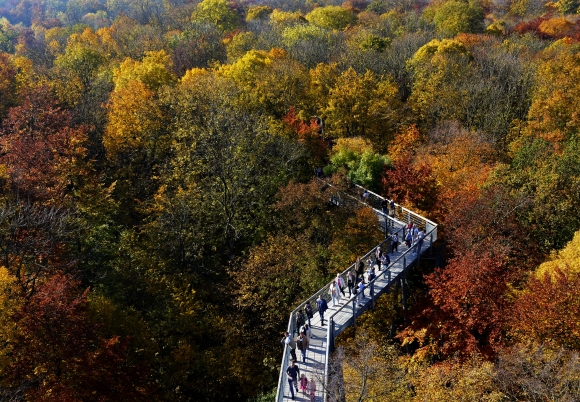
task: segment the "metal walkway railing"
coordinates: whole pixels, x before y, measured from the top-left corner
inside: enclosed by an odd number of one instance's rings
[[[375,279],[367,283],[366,296],[358,304],[358,295],[351,296],[344,304],[334,307],[329,307],[325,321],[329,322],[326,329],[319,324],[316,301],[321,294],[327,300],[331,281],[303,302],[290,314],[287,330],[292,336],[299,331],[296,327],[296,314],[309,301],[315,313],[312,326],[313,336],[307,356],[309,363],[301,363],[301,373],[305,373],[309,379],[316,379],[318,383],[316,400],[326,400],[326,391],[329,378],[329,367],[330,355],[333,350],[336,337],[348,327],[355,324],[357,318],[365,311],[374,307],[375,300],[384,293],[389,293],[392,285],[396,283],[409,268],[419,261],[421,255],[430,248],[437,239],[437,224],[395,203],[395,209],[385,213],[380,209],[384,198],[357,185],[353,186],[341,194],[341,199],[330,200],[338,204],[357,202],[372,208],[377,215],[381,228],[388,237],[362,257],[363,261],[375,255],[377,247],[390,252],[392,247],[391,235],[397,231],[402,245],[408,221],[425,230],[425,232],[420,251],[417,243],[408,249],[405,245],[398,246],[405,251],[391,252],[391,262],[385,270],[379,272]],[[276,402],[282,402],[291,395],[288,382],[286,380],[286,370],[290,363],[290,348],[285,345],[280,373],[276,398]],[[350,270],[355,270],[355,262],[341,273],[343,277]],[[297,400],[310,400],[309,398],[296,395]],[[368,195],[365,200],[360,197],[366,190]]]

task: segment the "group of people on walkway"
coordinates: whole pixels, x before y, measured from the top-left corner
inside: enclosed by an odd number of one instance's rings
[[[418,229],[420,228],[412,222],[409,222],[406,228],[405,242],[408,248],[410,248],[416,245],[414,253],[416,256],[418,252],[419,253],[423,246],[425,234],[422,229]]]
[[[309,396],[311,402],[315,402],[316,384],[313,378],[309,379],[303,374],[300,374],[300,370],[294,359],[290,361],[290,366],[287,368],[286,373],[288,377],[289,386],[291,391],[291,397],[293,401],[295,398],[295,394],[294,389],[297,395],[299,387],[303,394]]]
[[[302,356],[302,362],[306,363],[306,351],[308,350],[312,336],[310,325],[304,321],[305,319],[303,311],[299,309],[299,313],[297,316],[297,324],[301,319],[302,324],[299,328],[299,333],[297,337],[292,334],[285,332],[282,342],[288,346],[292,357],[290,366],[288,367],[286,372],[288,377],[292,398],[293,400],[295,399],[294,388],[298,393],[298,386],[304,394],[308,394],[312,402],[315,400],[316,385],[313,379],[308,380],[303,373],[300,377],[300,371],[296,363],[297,360],[295,351],[297,347]],[[310,306],[308,302],[307,306]],[[306,310],[306,305],[304,309]]]

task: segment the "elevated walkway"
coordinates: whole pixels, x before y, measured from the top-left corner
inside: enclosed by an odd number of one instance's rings
[[[326,390],[329,378],[329,365],[330,355],[334,348],[335,338],[348,327],[356,324],[356,319],[366,310],[374,308],[375,300],[383,294],[390,292],[390,288],[405,275],[406,271],[419,262],[421,255],[428,251],[437,238],[437,225],[423,217],[397,204],[394,209],[385,213],[380,210],[384,198],[367,190],[364,198],[365,188],[354,185],[349,189],[342,193],[341,197],[331,201],[337,204],[357,202],[372,208],[377,215],[380,228],[388,237],[362,257],[363,262],[375,256],[377,246],[383,251],[391,251],[391,242],[390,235],[396,232],[399,234],[400,243],[397,251],[388,253],[392,262],[385,270],[379,271],[380,266],[375,265],[376,278],[368,284],[360,305],[356,295],[349,296],[345,287],[346,297],[341,298],[338,306],[332,306],[329,294],[329,283],[299,305],[290,315],[287,331],[291,334],[297,334],[296,315],[308,300],[315,311],[312,321],[312,337],[306,356],[306,363],[302,362],[300,351],[296,350],[300,372],[309,379],[316,381],[316,402],[326,401]],[[290,363],[290,349],[285,345],[276,398],[276,402],[291,401],[291,393],[287,379],[286,370]],[[408,248],[403,241],[408,221],[412,222],[424,231],[425,236],[421,246],[415,244]],[[325,326],[321,325],[316,302],[320,293],[327,301],[329,308],[324,314]],[[310,401],[309,396],[298,391],[295,401]],[[341,273],[346,282],[346,272],[356,269],[354,263]]]

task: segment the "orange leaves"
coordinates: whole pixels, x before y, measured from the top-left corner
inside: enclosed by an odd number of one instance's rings
[[[417,149],[424,140],[415,124],[409,126],[404,128],[396,134],[394,139],[389,146],[389,155],[393,162],[415,153]]]
[[[518,297],[510,314],[510,323],[512,335],[521,342],[532,341],[542,343],[546,342],[574,349],[580,348],[580,322],[578,318],[580,314],[580,274],[569,272],[565,267],[563,271],[557,268],[553,275],[544,274],[541,278],[530,277],[526,288]]]
[[[298,141],[306,146],[310,152],[314,161],[315,165],[319,166],[327,158],[327,149],[319,133],[322,128],[313,117],[310,121],[309,124],[299,119],[295,110],[292,106],[287,114],[283,118],[284,123],[292,129],[298,135]]]

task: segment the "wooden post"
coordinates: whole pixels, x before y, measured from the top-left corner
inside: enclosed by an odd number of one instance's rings
[[[353,322],[353,327],[356,328],[356,297],[355,297],[352,302],[352,306]]]

